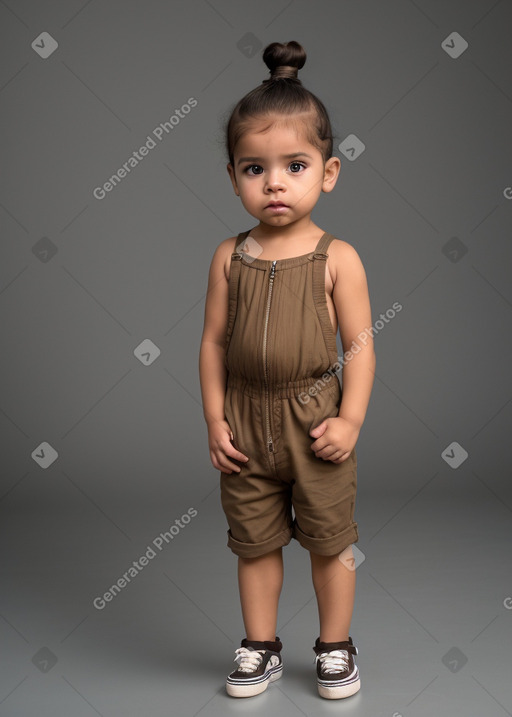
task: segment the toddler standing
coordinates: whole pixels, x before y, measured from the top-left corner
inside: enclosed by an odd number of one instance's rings
[[[351,562],[351,546],[359,537],[354,515],[357,481],[356,443],[365,417],[374,379],[375,355],[371,336],[344,364],[340,387],[336,335],[338,328],[344,349],[357,343],[357,336],[371,325],[371,310],[364,268],[355,248],[318,227],[310,218],[321,192],[333,191],[340,171],[340,158],[332,156],[333,138],[328,113],[320,100],[303,86],[297,75],[307,56],[300,43],[271,43],[262,54],[271,76],[236,103],[226,127],[227,168],[235,192],[249,214],[259,222],[254,227],[220,243],[211,261],[199,363],[202,396],[211,461],[220,474],[221,502],[229,526],[227,545],[238,558],[238,582],[246,636],[236,651],[237,668],[227,677],[226,688],[230,696],[243,697],[259,694],[282,675],[282,644],[276,633],[278,603],[283,581],[282,549],[293,537],[309,552],[321,630],[314,646],[318,692],[324,698],[344,698],[360,690],[359,670],[353,658],[358,652],[349,634],[355,594],[355,571]]]

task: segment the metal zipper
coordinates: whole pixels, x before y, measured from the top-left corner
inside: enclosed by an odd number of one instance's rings
[[[265,396],[266,404],[266,417],[267,441],[268,451],[273,453],[273,441],[270,430],[269,394],[268,376],[267,357],[267,333],[270,307],[275,269],[277,260],[273,260],[269,276],[269,287],[266,311],[265,322],[263,346],[263,362],[264,366],[265,388],[266,392]]]

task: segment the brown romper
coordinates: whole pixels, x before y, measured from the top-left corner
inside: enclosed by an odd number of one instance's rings
[[[225,400],[225,417],[234,435],[233,446],[250,458],[245,462],[230,458],[242,470],[220,474],[221,502],[229,525],[227,546],[239,557],[256,557],[288,544],[293,536],[306,549],[322,555],[337,555],[359,538],[354,516],[357,482],[357,456],[354,448],[348,459],[339,464],[315,456],[311,446],[315,439],[308,432],[326,418],[338,416],[342,390],[336,372],[339,367],[336,338],[330,319],[325,293],[326,250],[334,237],[325,232],[312,253],[279,260],[261,260],[241,251],[250,230],[238,235],[231,258],[225,363],[228,371]]]

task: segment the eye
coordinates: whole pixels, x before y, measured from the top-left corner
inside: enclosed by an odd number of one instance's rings
[[[252,164],[254,165],[250,165],[243,169],[244,173],[252,175],[253,174],[260,174],[260,172],[258,171],[253,173],[248,171],[254,168],[263,171],[260,165],[256,165]]]
[[[290,164],[290,168],[295,167],[303,167],[305,170],[306,166],[301,162],[293,162]],[[292,173],[299,173],[299,170],[295,171],[292,170]]]

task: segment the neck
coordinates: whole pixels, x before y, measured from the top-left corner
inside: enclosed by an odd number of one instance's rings
[[[255,227],[250,230],[249,235],[256,240],[260,240],[271,242],[283,240],[287,241],[291,239],[295,241],[309,237],[322,230],[311,221],[310,215],[290,224],[282,226],[277,226],[266,224],[261,222]]]

